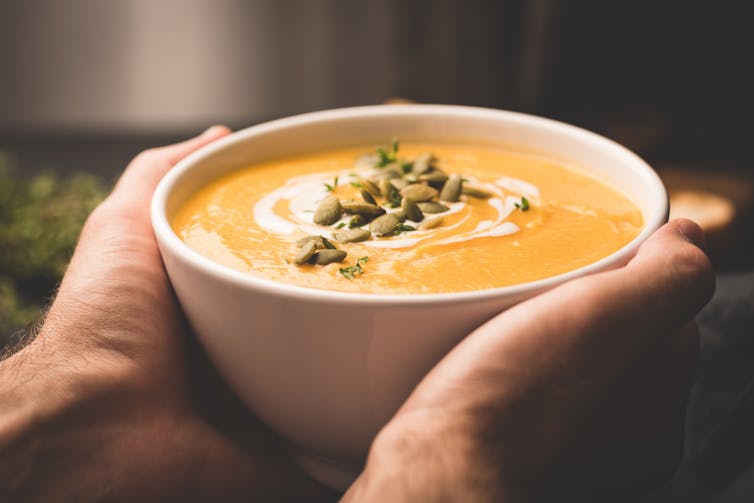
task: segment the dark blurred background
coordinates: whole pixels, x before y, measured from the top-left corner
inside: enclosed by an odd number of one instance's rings
[[[674,215],[691,215],[706,227],[719,280],[718,295],[702,317],[702,361],[691,406],[689,451],[693,451],[754,373],[754,245],[752,144],[754,140],[754,1],[730,0],[711,2],[656,0],[137,0],[1,0],[0,9],[0,343],[19,336],[38,318],[61,276],[85,216],[105,194],[128,160],[141,150],[181,139],[217,122],[238,128],[281,116],[334,107],[381,103],[396,97],[421,102],[475,105],[529,112],[584,126],[621,142],[646,158],[661,174],[669,188]]]
[[[748,140],[754,135],[752,113],[752,3],[744,0],[708,2],[679,1],[521,0],[159,0],[5,0],[0,3],[0,140],[5,150],[17,150],[26,171],[51,163],[70,169],[91,169],[113,176],[136,148],[185,135],[217,122],[239,127],[276,117],[331,107],[378,103],[393,95],[422,102],[468,104],[532,112],[589,127],[629,142],[651,159],[751,168]]]

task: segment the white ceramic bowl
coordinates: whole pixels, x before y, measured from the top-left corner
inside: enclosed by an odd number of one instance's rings
[[[244,129],[218,141],[185,158],[161,182],[152,200],[151,217],[167,272],[191,326],[222,375],[253,412],[289,443],[294,457],[312,476],[333,487],[344,488],[358,472],[373,438],[430,368],[469,332],[504,309],[569,279],[624,264],[635,252],[638,246],[667,219],[667,195],[658,177],[646,163],[625,148],[599,135],[559,122],[517,113],[469,107],[426,105],[353,107],[295,116]],[[415,140],[508,146],[520,151],[544,153],[582,167],[585,171],[621,190],[640,208],[646,225],[637,238],[615,253],[593,264],[544,280],[502,288],[450,294],[392,295],[353,294],[298,287],[247,275],[214,262],[187,247],[172,230],[168,221],[189,195],[226,172],[260,161],[338,147],[379,144],[394,136],[407,143]]]

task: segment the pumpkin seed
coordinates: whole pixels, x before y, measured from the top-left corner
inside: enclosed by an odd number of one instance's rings
[[[389,200],[389,194],[394,191],[395,191],[395,187],[391,184],[389,180],[383,179],[378,182],[379,188],[383,197]]]
[[[404,179],[396,178],[398,179],[391,179],[390,181],[393,186],[399,191],[409,185],[409,182]]]
[[[406,218],[410,220],[415,222],[419,222],[423,220],[424,216],[422,212],[415,201],[408,197],[404,197],[401,203],[401,209],[405,212]]]
[[[338,221],[341,217],[343,210],[340,202],[336,196],[332,195],[327,197],[320,203],[315,212],[313,218],[314,223],[321,225],[331,225]]]
[[[442,185],[448,179],[448,175],[441,171],[437,170],[433,170],[419,176],[419,180],[424,181],[432,185]]]
[[[384,179],[379,182],[379,187],[382,193],[386,200],[392,207],[396,207],[400,205],[400,197],[398,192],[393,184],[388,179]]]
[[[342,207],[343,211],[350,214],[355,214],[370,219],[386,213],[384,209],[374,204],[358,202],[343,202]]]
[[[378,171],[374,171],[370,176],[371,180],[378,183],[380,180],[387,179],[392,179],[399,178],[402,176],[394,170],[380,170]]]
[[[349,228],[354,228],[359,227],[366,224],[367,222],[365,218],[360,215],[354,215],[350,220],[348,224]]]
[[[317,246],[315,239],[311,239],[304,244],[294,258],[294,264],[300,265],[308,262],[316,252]]]
[[[334,234],[334,239],[342,243],[346,243],[359,242],[368,240],[371,236],[370,231],[365,229],[359,228],[354,228],[338,232]]]
[[[435,228],[439,226],[442,222],[443,218],[441,217],[436,217],[430,218],[424,220],[417,225],[418,229],[422,230],[426,230]]]
[[[399,218],[394,213],[388,213],[377,218],[371,222],[369,228],[372,233],[378,236],[385,236],[395,232],[401,222]]]
[[[462,178],[457,174],[452,174],[445,183],[440,194],[440,200],[450,202],[454,202],[458,201],[461,193],[463,182]]]
[[[486,199],[492,196],[492,193],[488,191],[475,187],[468,186],[464,184],[462,187],[461,193],[469,196],[482,199]]]
[[[381,192],[379,188],[372,180],[368,179],[362,179],[360,182],[367,191],[376,196],[380,196]]]
[[[417,176],[421,175],[431,169],[433,162],[436,160],[432,153],[426,153],[418,156],[414,161],[412,169],[412,173]]]
[[[447,211],[451,208],[443,204],[435,202],[420,202],[416,204],[423,213],[429,213],[433,214],[438,213],[442,213]]]
[[[428,201],[438,196],[438,191],[430,186],[422,184],[412,184],[414,185],[409,185],[400,191],[401,196],[410,198],[417,202],[421,202]]]
[[[369,191],[363,188],[362,188],[360,192],[362,197],[366,203],[373,204],[371,205],[376,205],[377,203],[373,196],[372,195]]]
[[[338,262],[342,262],[346,258],[347,254],[344,250],[336,249],[324,249],[326,250],[321,250],[314,254],[310,260],[315,264],[320,265],[326,265],[332,263]]]
[[[398,218],[401,223],[405,222],[406,218],[406,212],[402,209],[401,209],[391,213],[394,215]]]
[[[296,241],[296,246],[301,248],[309,242],[314,241],[317,249],[324,249],[328,247],[325,244],[322,236],[306,236]]]

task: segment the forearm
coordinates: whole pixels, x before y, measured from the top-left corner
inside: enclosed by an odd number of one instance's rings
[[[105,372],[101,363],[88,359],[77,360],[71,355],[52,358],[51,354],[65,349],[38,341],[0,363],[0,501],[66,500],[92,501],[105,494],[107,487],[95,487],[104,479],[114,484],[117,476],[103,476],[116,458],[115,453],[108,449],[111,439],[121,435],[115,421],[97,421],[102,417],[119,414],[113,404],[121,397],[103,398],[113,390],[108,390],[107,382],[117,378]],[[100,373],[97,379],[89,378]]]

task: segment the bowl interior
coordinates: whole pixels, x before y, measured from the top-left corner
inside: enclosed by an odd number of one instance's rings
[[[618,144],[591,132],[552,120],[511,112],[468,107],[433,105],[385,106],[360,107],[319,112],[282,119],[239,131],[191,155],[179,163],[160,184],[153,200],[152,219],[159,239],[174,252],[186,255],[204,267],[227,269],[223,272],[241,282],[264,284],[265,280],[242,274],[209,261],[183,244],[169,226],[169,220],[191,194],[226,172],[259,162],[340,147],[384,144],[395,135],[403,142],[426,141],[498,146],[524,152],[546,155],[594,177],[619,190],[640,208],[646,226],[633,241],[614,254],[596,263],[554,278],[494,290],[519,291],[529,287],[535,289],[626,260],[646,238],[667,219],[667,197],[664,187],[652,169],[636,155]],[[456,296],[464,294],[437,294],[441,296]],[[291,286],[292,291],[303,288]]]

